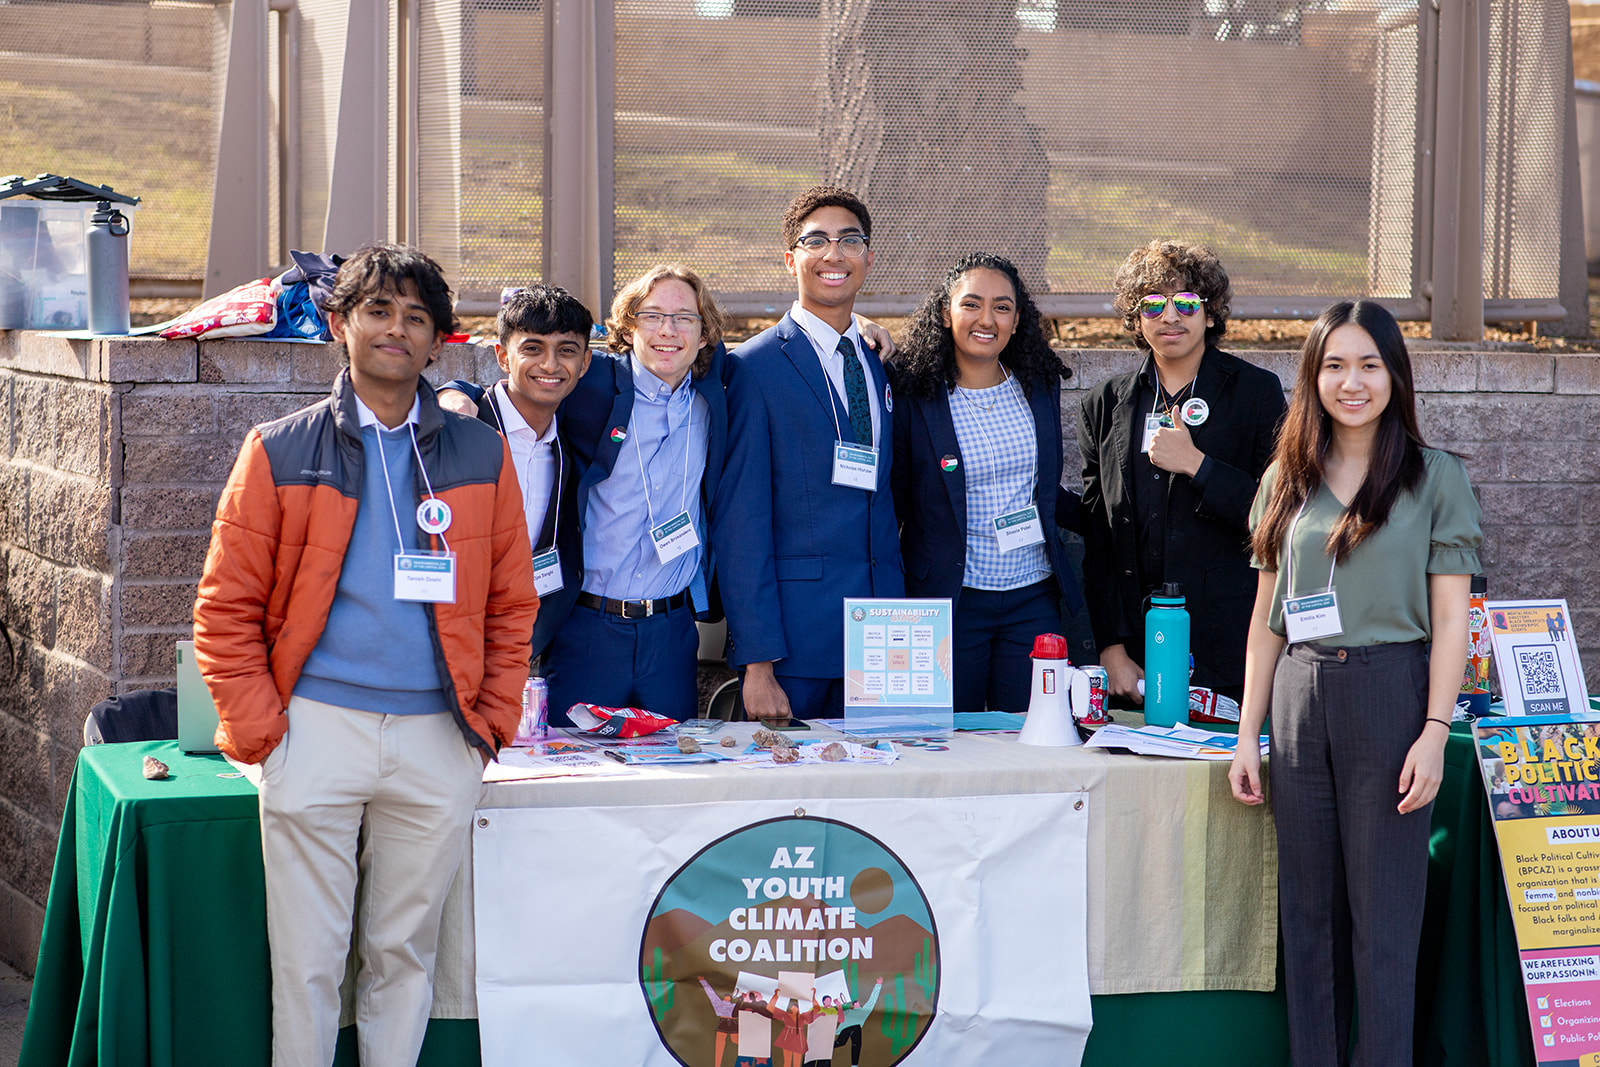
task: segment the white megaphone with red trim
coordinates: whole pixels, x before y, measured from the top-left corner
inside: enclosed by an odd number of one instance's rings
[[[1019,740],[1025,744],[1048,747],[1074,746],[1083,744],[1075,720],[1089,711],[1089,676],[1069,663],[1065,638],[1056,634],[1041,634],[1036,637],[1032,653],[1033,677],[1029,709]]]

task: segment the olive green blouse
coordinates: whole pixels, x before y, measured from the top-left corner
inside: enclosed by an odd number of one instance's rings
[[[1477,549],[1482,544],[1481,511],[1459,457],[1424,447],[1425,474],[1415,491],[1398,496],[1385,523],[1335,566],[1332,578],[1344,633],[1314,643],[1349,647],[1428,640],[1431,634],[1427,574],[1473,574],[1481,572]],[[1309,498],[1292,532],[1293,595],[1320,593],[1328,588],[1330,560],[1324,549],[1331,530],[1346,509],[1324,484]],[[1280,636],[1284,634],[1283,599],[1292,592],[1286,588],[1288,571],[1280,554],[1268,627]],[[1254,530],[1265,513],[1276,479],[1276,464],[1266,470],[1250,513],[1250,529]],[[1259,558],[1251,559],[1256,568],[1267,571]]]

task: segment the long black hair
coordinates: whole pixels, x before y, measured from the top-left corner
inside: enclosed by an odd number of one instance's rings
[[[1353,324],[1368,332],[1390,376],[1390,399],[1381,414],[1366,476],[1346,511],[1331,530],[1326,547],[1327,553],[1342,558],[1383,525],[1400,494],[1414,490],[1424,475],[1423,441],[1416,419],[1412,367],[1400,327],[1391,314],[1379,304],[1366,301],[1342,301],[1326,309],[1314,323],[1303,346],[1294,393],[1279,433],[1273,461],[1277,468],[1272,497],[1251,541],[1256,557],[1275,567],[1282,541],[1297,510],[1324,482],[1327,451],[1332,437],[1331,416],[1322,408],[1317,385],[1327,339],[1341,326]]]
[[[1034,387],[1071,375],[1044,338],[1039,312],[1016,268],[1007,258],[991,253],[971,253],[962,257],[946,274],[939,285],[930,292],[914,314],[891,361],[895,367],[897,387],[911,395],[927,398],[956,388],[957,367],[952,329],[944,323],[951,293],[962,277],[973,270],[988,269],[1008,277],[1016,298],[1017,328],[998,359],[1030,395]]]

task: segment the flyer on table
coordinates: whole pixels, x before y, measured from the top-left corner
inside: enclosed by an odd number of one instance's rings
[[[1536,1058],[1539,1065],[1600,1064],[1600,714],[1586,712],[1575,715],[1480,719],[1476,727],[1479,759],[1496,834],[1519,951]]]
[[[952,709],[953,705],[952,660],[952,601],[948,599],[920,599],[848,598],[844,600],[845,709],[892,708]]]
[[[1565,600],[1491,601],[1484,606],[1489,618],[1493,662],[1498,674],[1508,715],[1567,715],[1584,711],[1587,705],[1585,679],[1570,622],[1570,613]]]

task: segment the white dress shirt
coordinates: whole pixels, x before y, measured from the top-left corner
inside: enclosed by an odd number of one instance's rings
[[[862,353],[863,343],[853,317],[847,331],[842,335],[814,314],[804,309],[797,302],[791,307],[790,315],[812,343],[821,362],[822,367],[845,411],[849,410],[844,378],[843,358],[836,349],[841,336],[848,338],[855,349],[866,381],[873,431],[873,445],[878,446],[882,439],[881,410],[882,399],[877,382],[868,363]]]
[[[556,444],[556,420],[553,415],[543,434],[535,431],[520,414],[502,381],[493,387],[492,396],[507,441],[522,494],[530,543],[536,552],[551,546],[538,544],[557,477],[559,453]]]

